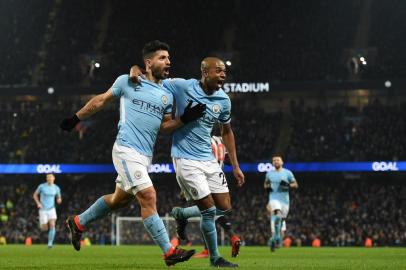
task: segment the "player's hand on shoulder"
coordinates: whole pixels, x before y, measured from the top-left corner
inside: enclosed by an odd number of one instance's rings
[[[63,130],[70,132],[80,121],[76,114],[72,116],[72,117],[64,119],[60,124],[60,128]]]
[[[131,67],[130,71],[129,80],[134,83],[136,84],[140,83],[139,78],[140,77],[145,77],[144,74],[145,74],[145,70],[140,67],[136,65],[135,65]]]
[[[196,120],[201,117],[205,115],[206,108],[206,104],[199,103],[196,105],[192,107],[192,105],[193,101],[190,101],[186,107],[182,116],[180,116],[180,119],[184,125],[192,121]]]
[[[233,173],[237,183],[237,186],[240,187],[245,183],[245,177],[243,173],[239,167],[233,169]]]

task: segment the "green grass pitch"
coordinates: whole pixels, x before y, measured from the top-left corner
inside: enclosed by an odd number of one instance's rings
[[[159,248],[152,246],[97,246],[83,247],[80,252],[74,251],[72,247],[67,245],[57,245],[49,251],[45,245],[34,245],[28,247],[21,245],[0,246],[0,269],[40,269],[44,270],[53,269],[63,270],[84,269],[167,269],[161,257]],[[222,247],[220,251],[224,257],[240,265],[239,269],[251,269],[255,270],[270,269],[293,269],[297,270],[308,269],[406,269],[406,248],[288,248],[280,249],[271,254],[267,247],[242,247],[240,256],[236,258],[230,258],[230,247]],[[193,258],[189,261],[175,265],[172,269],[210,269],[207,259],[197,259]],[[201,251],[201,247],[195,247],[197,251]]]

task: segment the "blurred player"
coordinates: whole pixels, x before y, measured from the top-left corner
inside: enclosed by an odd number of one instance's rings
[[[287,216],[289,211],[289,188],[297,189],[298,185],[292,172],[282,167],[283,163],[282,157],[279,155],[274,155],[272,158],[272,163],[275,169],[266,173],[264,188],[269,192],[269,201],[267,205],[267,209],[271,216],[271,226],[272,236],[270,240],[271,250],[273,253],[276,247],[281,243],[282,239],[281,234],[283,223]],[[286,223],[285,225],[284,224],[286,230]]]
[[[241,240],[239,236],[235,233],[232,227],[232,223],[226,215],[216,216],[216,224],[220,225],[224,230],[230,238],[231,252],[231,257],[238,257],[241,244]],[[214,134],[211,138],[211,145],[214,157],[218,162],[221,168],[223,169],[226,157],[228,158],[226,149],[223,143],[221,136],[214,136]],[[187,241],[186,228],[188,223],[187,219],[177,219],[177,233],[179,238]],[[207,247],[205,244],[205,249],[201,252],[193,256],[196,258],[206,258],[210,255]],[[177,211],[181,211],[176,208],[173,208],[174,216]],[[190,209],[185,209],[182,211],[190,211]],[[197,206],[191,206],[195,208]]]
[[[39,219],[41,230],[48,231],[48,248],[52,248],[56,232],[55,225],[57,217],[55,206],[55,199],[58,204],[62,204],[61,192],[59,187],[55,183],[54,185],[55,177],[53,174],[46,174],[46,182],[39,185],[33,195],[33,198],[39,210]]]
[[[156,192],[148,173],[148,167],[151,163],[154,146],[158,131],[170,132],[202,116],[205,108],[202,104],[192,107],[190,102],[180,118],[172,119],[171,113],[172,107],[172,97],[162,87],[161,80],[168,76],[170,64],[169,55],[169,45],[158,41],[153,41],[145,45],[143,51],[143,57],[146,70],[146,79],[141,79],[139,83],[135,84],[130,81],[128,75],[123,75],[117,78],[112,87],[104,93],[94,97],[80,110],[72,117],[61,122],[61,128],[68,131],[72,130],[79,121],[88,118],[104,107],[108,103],[116,98],[120,97],[120,121],[118,125],[119,131],[112,152],[114,166],[118,173],[115,192],[101,197],[82,214],[67,218],[67,225],[70,231],[72,244],[76,250],[80,250],[80,242],[81,236],[91,222],[106,216],[112,211],[126,206],[136,198],[140,205],[144,226],[155,243],[160,247],[164,254],[164,261],[169,266],[189,259],[194,254],[194,250],[187,251],[173,247],[170,243],[166,229],[156,210]]]
[[[178,183],[188,199],[192,199],[198,207],[178,208],[172,211],[173,216],[178,220],[201,215],[200,227],[206,244],[209,250],[210,264],[215,267],[238,267],[238,265],[227,261],[219,255],[217,243],[217,233],[215,223],[215,215],[221,216],[229,213],[231,209],[231,203],[228,186],[224,173],[213,155],[211,147],[211,132],[214,124],[219,122],[222,129],[222,138],[228,152],[238,186],[242,186],[245,180],[237,159],[234,136],[231,126],[231,102],[228,96],[221,88],[226,78],[226,69],[223,61],[214,57],[206,57],[201,64],[201,72],[202,76],[200,80],[192,79],[187,80],[181,79],[171,79],[163,81],[164,87],[174,95],[176,103],[176,114],[182,113],[190,102],[197,104],[204,103],[206,107],[206,115],[201,119],[173,132],[172,155]]]

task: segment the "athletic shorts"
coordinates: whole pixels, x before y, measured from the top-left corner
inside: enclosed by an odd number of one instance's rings
[[[282,214],[282,217],[285,218],[288,216],[289,210],[289,203],[286,203],[279,200],[273,199],[271,199],[268,203],[272,210],[273,213],[276,210],[280,210]]]
[[[229,191],[227,182],[224,173],[215,159],[208,161],[202,161],[178,158],[173,158],[173,162],[176,173],[177,180],[180,187],[185,194],[186,200],[199,200],[207,196],[212,193],[228,193]]]
[[[54,208],[53,208],[46,210],[40,209],[39,212],[39,219],[40,225],[48,224],[49,220],[56,220],[57,218],[56,209]]]
[[[147,188],[153,186],[153,185],[148,173],[148,168],[151,164],[151,157],[148,157],[139,153],[135,150],[131,148],[124,146],[115,143],[113,147],[112,153],[113,163],[116,170],[118,174],[116,181],[117,186],[124,191],[135,195],[139,191]]]

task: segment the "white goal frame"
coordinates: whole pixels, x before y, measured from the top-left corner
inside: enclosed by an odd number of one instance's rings
[[[112,215],[112,221],[111,244],[115,243],[117,246],[121,245],[120,227],[119,225],[121,221],[127,221],[142,222],[142,218],[141,217],[137,217],[121,216]],[[175,219],[168,214],[165,215],[160,217],[163,221],[167,230],[168,230],[170,221],[175,221]],[[220,228],[220,243],[223,247],[225,244],[225,233],[223,228]],[[187,219],[190,222],[200,222],[200,217],[195,217]]]

